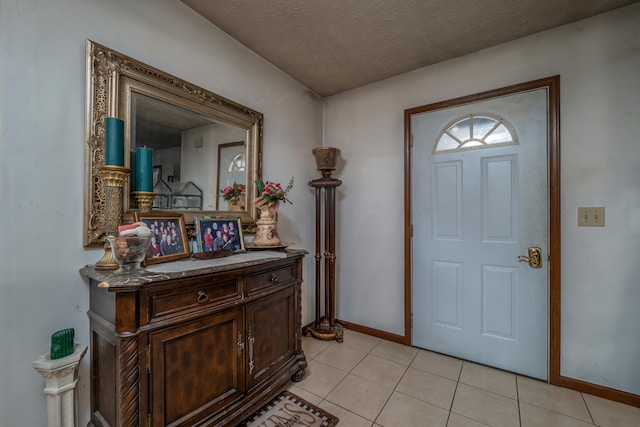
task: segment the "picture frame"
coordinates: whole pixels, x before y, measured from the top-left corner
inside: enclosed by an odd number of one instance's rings
[[[210,253],[214,253],[218,251],[233,250],[234,253],[241,253],[246,251],[242,229],[241,217],[236,216],[218,216],[214,217],[195,217],[195,223],[198,252]]]
[[[190,248],[185,224],[184,215],[172,212],[153,211],[149,212],[134,212],[134,218],[135,222],[143,222],[152,230],[152,238],[149,244],[147,255],[143,261],[143,266],[176,260],[189,257],[190,253]]]

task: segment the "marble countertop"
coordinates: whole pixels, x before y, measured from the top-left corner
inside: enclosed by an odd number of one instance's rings
[[[80,269],[80,273],[84,276],[98,281],[100,287],[121,288],[136,287],[153,282],[194,276],[225,271],[237,268],[242,268],[257,265],[274,260],[300,256],[309,253],[304,250],[291,249],[284,251],[275,251],[271,250],[247,252],[220,258],[201,260],[191,258],[147,266],[141,273],[122,275],[116,274],[112,271],[96,270],[91,264]]]

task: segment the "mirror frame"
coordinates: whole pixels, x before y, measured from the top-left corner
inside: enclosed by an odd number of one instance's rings
[[[210,116],[217,120],[243,128],[247,131],[247,164],[246,201],[254,200],[257,191],[254,180],[262,178],[263,114],[174,76],[87,39],[87,98],[85,152],[86,186],[84,220],[84,247],[104,245],[106,217],[105,186],[100,172],[104,159],[104,117],[117,117],[125,120],[125,154],[130,150],[129,120],[131,91],[144,87],[145,94],[164,100],[171,100],[173,104],[193,111],[196,105],[196,112]],[[241,216],[244,232],[254,232],[257,218],[257,208],[248,202],[247,211],[233,212],[233,216]],[[174,210],[170,212],[183,213],[188,226],[193,226],[195,216],[220,216],[230,211],[182,210]],[[133,222],[133,212],[129,204],[129,187],[128,180],[123,189],[123,222]],[[129,156],[125,155],[125,167],[129,168]]]

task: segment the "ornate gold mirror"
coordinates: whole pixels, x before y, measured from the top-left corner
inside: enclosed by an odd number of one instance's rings
[[[257,216],[257,209],[248,202],[241,210],[230,212],[220,196],[220,190],[235,182],[246,186],[246,201],[254,200],[256,193],[255,180],[261,178],[263,114],[94,42],[87,40],[87,74],[86,188],[84,246],[103,245],[105,235],[105,188],[100,172],[104,157],[104,117],[118,117],[125,122],[124,151],[129,153],[142,146],[154,149],[154,210],[169,210],[184,214],[187,224],[193,223],[195,216],[240,215],[244,229],[253,230]],[[131,193],[130,185],[126,184],[123,193],[124,222],[132,221],[136,205]],[[131,156],[125,154],[125,167],[131,167]]]

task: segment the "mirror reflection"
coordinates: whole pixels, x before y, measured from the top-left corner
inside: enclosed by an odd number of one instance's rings
[[[154,180],[153,191],[157,194],[152,208],[167,210],[169,209],[224,210],[228,209],[219,192],[225,187],[234,183],[246,185],[247,177],[246,130],[198,113],[140,93],[133,93],[131,97],[131,113],[130,140],[131,152],[135,153],[137,147],[153,148]]]
[[[106,201],[106,183],[102,169],[104,157],[104,121],[106,117],[116,117],[124,121],[124,151],[135,153],[136,148],[145,147],[153,149],[154,179],[153,192],[157,194],[152,208],[183,213],[187,227],[193,225],[196,216],[209,216],[232,215],[240,218],[245,232],[255,229],[258,212],[257,208],[246,201],[253,200],[257,191],[255,180],[261,178],[262,164],[263,114],[248,107],[89,40],[87,44],[87,122],[85,152],[86,166],[86,190],[84,240],[85,246],[103,245],[109,214],[122,210],[122,223],[131,223],[138,208],[130,193],[134,192],[135,176],[127,176],[131,185],[123,186],[121,200],[112,201],[109,210]],[[245,196],[225,201],[219,191],[235,182],[244,186]],[[125,169],[135,171],[135,156],[124,156]]]

